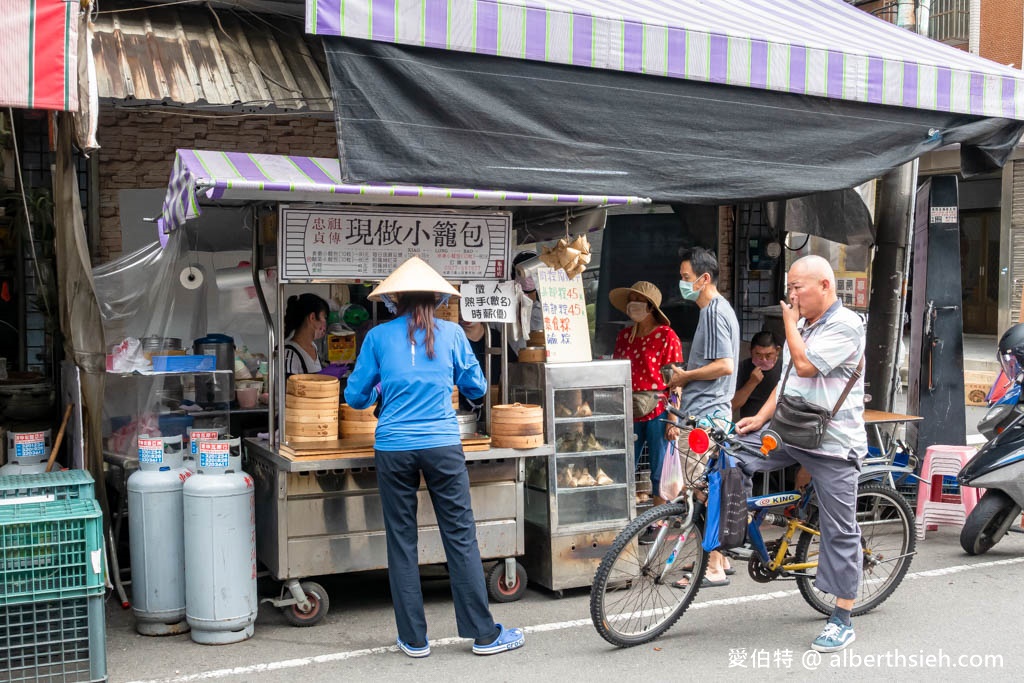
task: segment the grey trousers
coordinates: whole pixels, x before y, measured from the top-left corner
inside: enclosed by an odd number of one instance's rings
[[[741,452],[734,453],[746,475],[747,496],[752,492],[751,474],[773,471],[795,464],[802,465],[810,473],[818,502],[819,528],[821,535],[821,548],[814,586],[822,591],[843,599],[856,599],[863,572],[863,560],[860,528],[856,521],[856,501],[860,468],[858,460],[819,455],[791,446],[783,446],[766,459]]]

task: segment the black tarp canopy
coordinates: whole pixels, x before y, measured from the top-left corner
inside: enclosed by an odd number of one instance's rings
[[[722,0],[646,2],[565,0],[531,7],[524,0],[379,2],[375,0],[308,0],[307,31],[325,36],[345,182],[379,181],[645,196],[661,202],[712,203],[791,197],[852,187],[932,150],[959,142],[965,175],[1001,167],[1021,136],[1024,114],[1024,83],[1020,73],[902,30],[836,0],[797,0],[785,3]]]

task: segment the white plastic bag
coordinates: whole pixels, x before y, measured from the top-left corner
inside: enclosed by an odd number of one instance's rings
[[[681,494],[685,487],[684,474],[679,450],[675,441],[668,441],[662,462],[660,485],[660,497],[667,501],[673,500]]]
[[[112,371],[118,373],[144,372],[152,369],[151,361],[147,359],[143,353],[140,340],[133,337],[127,337],[118,345],[113,348]]]

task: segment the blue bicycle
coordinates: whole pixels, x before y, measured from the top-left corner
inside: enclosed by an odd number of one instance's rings
[[[636,518],[618,535],[596,571],[590,598],[591,615],[595,628],[606,641],[623,648],[650,642],[668,630],[684,613],[697,594],[707,568],[708,555],[702,548],[708,475],[722,466],[721,454],[742,450],[767,457],[778,445],[778,435],[766,431],[760,449],[741,442],[711,420],[689,417],[683,422],[692,429],[689,435],[689,452],[699,460],[706,456],[706,467],[681,496]],[[748,553],[724,551],[731,559],[747,561],[749,577],[760,584],[778,580],[795,580],[804,599],[816,610],[828,616],[834,607],[834,598],[816,589],[813,583],[818,562],[820,535],[817,525],[817,507],[812,483],[806,489],[748,498]],[[914,514],[901,493],[879,481],[878,473],[865,466],[858,493],[856,517],[862,531],[863,577],[852,614],[860,615],[882,604],[897,588],[908,571],[915,551],[916,538]],[[765,524],[784,528],[780,538],[766,542],[761,531]]]

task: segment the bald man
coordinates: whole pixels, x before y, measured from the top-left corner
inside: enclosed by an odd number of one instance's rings
[[[824,629],[810,647],[822,653],[842,650],[856,640],[850,618],[863,573],[861,535],[855,514],[860,463],[867,451],[863,412],[864,391],[861,373],[865,344],[865,324],[859,315],[845,308],[837,298],[835,275],[829,263],[819,256],[806,256],[794,262],[786,280],[789,302],[780,301],[786,336],[783,358],[783,380],[756,415],[739,420],[737,428],[742,435],[758,431],[774,416],[779,391],[832,411],[849,385],[849,393],[827,426],[820,447],[810,450],[785,445],[766,459],[741,456],[742,466],[747,475],[799,463],[813,478],[818,501],[821,549],[814,586],[836,597],[836,607]]]

